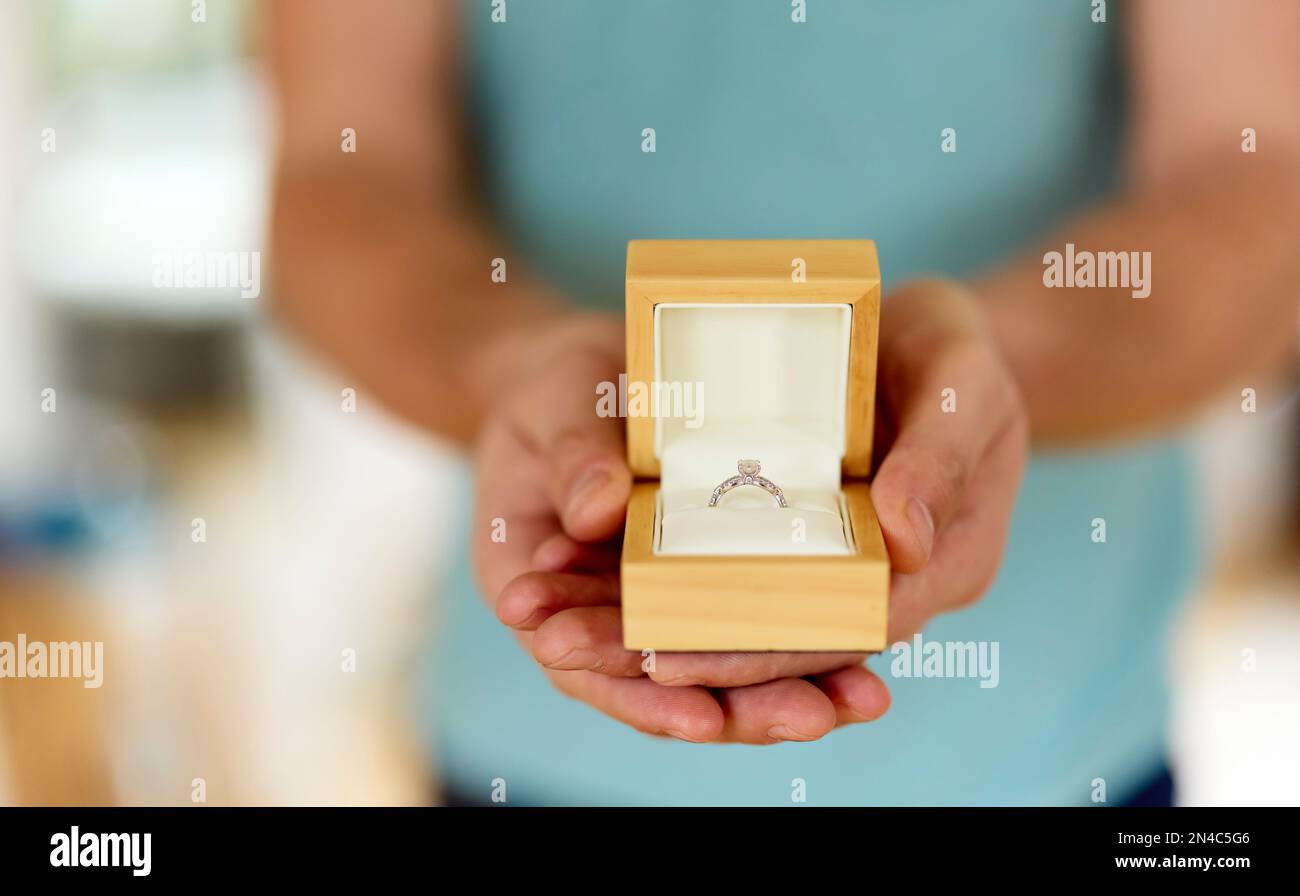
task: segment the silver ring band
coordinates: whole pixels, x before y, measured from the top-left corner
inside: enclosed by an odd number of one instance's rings
[[[765,490],[775,498],[779,507],[784,508],[788,507],[787,501],[781,489],[768,479],[759,475],[761,468],[759,461],[750,459],[740,459],[737,464],[738,475],[725,480],[713,490],[708,506],[716,507],[723,495],[736,488],[748,485],[756,486]]]

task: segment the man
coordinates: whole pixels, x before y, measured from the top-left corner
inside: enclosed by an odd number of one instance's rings
[[[284,117],[274,227],[279,316],[396,411],[473,449],[480,470],[471,532],[477,588],[499,621],[472,605],[468,569],[456,578],[442,651],[440,761],[455,798],[485,802],[491,779],[506,779],[522,802],[785,802],[799,779],[817,803],[1083,803],[1107,780],[1112,802],[1133,797],[1163,774],[1161,644],[1171,611],[1192,582],[1196,547],[1188,464],[1177,439],[1157,438],[1215,397],[1279,374],[1293,357],[1300,272],[1300,7],[1219,2],[1106,4],[821,2],[812,4],[535,2],[358,4],[273,5],[269,46]],[[889,288],[881,315],[878,410],[889,430],[872,488],[893,566],[890,635],[1000,643],[1000,685],[879,677],[852,654],[660,655],[650,676],[620,644],[615,549],[629,487],[620,422],[594,415],[594,386],[622,372],[622,251],[627,239],[683,237],[875,237]],[[1137,252],[1146,284],[1048,286],[1046,252]],[[774,750],[701,747],[682,742],[821,742]],[[1017,504],[1027,430],[1038,449]],[[940,394],[956,388],[959,413],[943,415]],[[508,520],[508,541],[491,542],[491,519]],[[355,152],[340,151],[342,128],[355,129]],[[495,258],[507,261],[507,283],[492,281]]]

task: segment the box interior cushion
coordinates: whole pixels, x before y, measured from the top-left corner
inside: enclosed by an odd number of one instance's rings
[[[654,553],[665,555],[753,555],[776,556],[801,555],[845,555],[854,552],[842,493],[801,489],[785,492],[789,506],[781,509],[769,494],[757,488],[743,487],[728,493],[716,507],[707,507],[709,493],[660,491],[656,516],[657,536]]]
[[[840,488],[844,439],[851,308],[843,304],[746,304],[666,303],[655,310],[655,381],[697,389],[694,420],[661,412],[656,419],[656,447],[661,473],[655,545],[657,553],[701,555],[820,555],[849,553],[853,551]],[[782,488],[790,507],[782,509],[768,492],[746,485],[727,493],[716,508],[707,506],[713,488],[734,474],[739,458],[761,460],[762,474]]]

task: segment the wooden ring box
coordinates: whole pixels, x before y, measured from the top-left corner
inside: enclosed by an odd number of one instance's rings
[[[628,243],[626,307],[628,389],[654,390],[662,400],[650,407],[629,407],[626,418],[628,459],[635,478],[626,524],[621,565],[623,644],[632,651],[879,651],[885,647],[890,565],[866,477],[870,475],[881,284],[875,246],[868,240],[779,240],[733,241],[649,240]],[[780,508],[770,494],[748,485],[729,492],[713,509],[707,506],[713,488],[735,473],[739,458],[759,459],[763,474],[783,489],[790,507]]]

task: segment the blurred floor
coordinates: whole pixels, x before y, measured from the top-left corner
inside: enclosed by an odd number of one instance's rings
[[[0,780],[11,782],[0,801],[30,804],[189,804],[200,778],[209,804],[394,804],[427,802],[432,776],[408,726],[411,660],[427,630],[447,518],[441,511],[453,466],[430,442],[363,405],[355,414],[342,411],[336,386],[271,337],[256,339],[257,413],[149,420],[171,475],[157,527],[166,534],[158,551],[98,557],[79,570],[39,568],[0,580],[0,632],[5,637],[105,640],[105,685],[88,691],[76,680],[0,681],[0,755],[6,758]],[[193,518],[205,520],[206,542],[191,541]]]
[[[121,692],[122,682],[108,679],[99,689],[87,689],[79,679],[40,679],[0,683],[0,785],[0,803],[21,805],[44,804],[113,804],[116,800],[111,771],[111,753],[107,736],[107,702]],[[79,640],[111,640],[111,625],[65,576],[49,569],[0,576],[0,637],[11,642],[20,631],[32,641],[68,641],[68,631],[77,631]]]
[[[1223,575],[1190,610],[1174,664],[1176,686],[1171,738],[1179,805],[1298,806],[1300,800],[1300,687],[1300,563],[1270,568],[1266,563],[1248,575]]]

